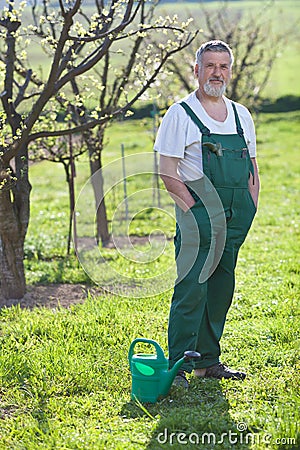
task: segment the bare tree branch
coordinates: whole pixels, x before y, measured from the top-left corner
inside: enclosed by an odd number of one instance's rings
[[[21,146],[35,138],[37,134],[31,132],[33,126],[42,112],[49,99],[54,97],[68,82],[72,82],[77,76],[85,73],[97,64],[100,60],[105,62],[106,68],[103,73],[103,80],[104,91],[101,96],[103,103],[107,87],[107,83],[109,55],[109,48],[116,39],[121,38],[125,38],[126,35],[119,37],[116,33],[122,32],[135,18],[140,7],[142,25],[144,25],[146,14],[143,8],[145,2],[140,0],[134,8],[134,0],[128,0],[127,4],[120,23],[116,26],[112,27],[113,34],[109,34],[101,43],[95,51],[89,52],[88,56],[76,66],[68,66],[73,52],[79,54],[83,48],[83,44],[78,45],[77,43],[70,47],[64,55],[63,52],[66,44],[69,40],[69,34],[73,21],[73,17],[79,9],[82,0],[76,0],[73,6],[67,10],[63,9],[63,3],[59,3],[64,16],[63,25],[61,29],[59,38],[57,42],[49,75],[47,80],[37,102],[35,102],[31,111],[25,120],[20,139],[13,143],[10,148],[5,150],[2,160],[8,162],[16,153]],[[132,70],[134,60],[133,56],[140,46],[142,36],[138,36],[132,51],[131,56],[127,65],[123,72],[123,79],[114,85],[113,95],[110,103],[106,105],[106,112],[102,111],[100,120],[90,120],[90,126],[93,127],[108,120],[110,116],[110,110],[116,102],[120,95]],[[186,44],[179,43],[178,48],[175,50],[162,55],[162,61],[153,72],[152,77],[145,82],[143,86],[133,98],[133,99],[120,109],[117,108],[113,115],[117,115],[123,112],[129,107],[142,95],[155,79],[155,78],[168,58],[170,56],[181,48],[185,48],[194,37],[192,39],[188,39]],[[17,100],[16,105],[25,99],[24,93],[29,81],[28,75],[25,76],[25,69],[23,69],[24,80],[22,95],[20,94]],[[44,137],[48,132],[50,136],[65,134],[60,131],[49,131],[41,133]],[[112,4],[108,15],[112,17],[115,11],[113,6],[118,2],[115,0],[110,3]],[[175,30],[182,32],[181,28],[168,25],[163,28],[173,31]],[[160,26],[154,25],[149,25],[148,29],[156,29]],[[97,3],[101,11],[103,4]],[[62,76],[59,75],[67,69],[68,71]],[[75,128],[75,131],[81,131],[81,129]],[[36,94],[31,94],[27,99]],[[89,127],[85,123],[84,127]],[[36,3],[32,6],[35,7]]]
[[[29,69],[26,74],[25,80],[22,86],[19,86],[19,91],[13,105],[14,105],[15,110],[17,107],[21,102],[24,98],[24,96],[26,89],[28,86],[30,82],[32,74],[32,70],[30,69]]]
[[[128,0],[128,3],[122,19],[121,23],[107,34],[103,42],[95,51],[91,53],[77,66],[72,69],[56,83],[55,87],[56,91],[60,89],[73,78],[82,74],[88,71],[100,61],[109,49],[115,39],[115,35],[119,33],[127,27],[134,19],[138,10],[138,6],[144,2],[139,3],[134,12],[131,16],[130,16],[134,2],[134,0]],[[112,7],[110,13],[112,13],[113,9]]]

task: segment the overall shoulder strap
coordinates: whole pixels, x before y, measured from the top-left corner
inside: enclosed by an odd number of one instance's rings
[[[208,136],[210,136],[211,133],[209,129],[205,126],[194,112],[187,103],[183,102],[178,103],[184,108],[186,112],[189,116],[199,128],[202,134]]]
[[[235,117],[236,127],[237,133],[238,133],[240,137],[242,137],[244,136],[244,132],[241,125],[237,111],[236,107],[234,103],[235,102],[231,102],[233,109]]]
[[[244,138],[244,132],[242,128],[236,108],[235,104],[232,102],[231,101],[234,112],[236,124],[237,133],[238,133],[240,137]],[[253,164],[250,157],[249,152],[247,152],[248,158],[249,159],[250,171],[253,177],[254,177],[254,169]],[[244,140],[245,142],[245,139]],[[247,145],[246,146],[247,148]],[[253,182],[254,184],[254,181]]]

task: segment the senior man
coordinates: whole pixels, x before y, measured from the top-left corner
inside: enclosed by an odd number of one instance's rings
[[[193,372],[198,377],[245,379],[246,373],[228,368],[220,360],[220,342],[227,313],[233,298],[235,283],[235,269],[238,252],[248,233],[257,209],[259,189],[259,178],[256,160],[256,140],[254,124],[251,115],[246,107],[227,98],[224,94],[231,77],[234,59],[231,48],[223,41],[215,40],[204,43],[197,51],[194,72],[199,87],[181,101],[173,104],[167,111],[158,130],[154,148],[160,155],[160,174],[167,190],[175,201],[176,221],[175,251],[177,268],[177,275],[170,310],[168,333],[169,361],[171,367],[182,357],[185,350],[195,350],[201,354],[201,358],[183,365],[174,381],[188,387],[186,372]],[[213,231],[210,211],[207,210],[206,199],[211,193],[211,185],[220,204],[224,220],[225,236],[221,254],[210,255],[213,242],[217,242],[222,233]],[[206,264],[210,264],[208,279],[201,279],[201,274]],[[196,224],[196,233],[191,223]]]

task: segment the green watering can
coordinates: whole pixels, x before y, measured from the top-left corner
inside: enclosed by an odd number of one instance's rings
[[[144,338],[137,338],[131,343],[128,354],[130,369],[132,376],[132,382],[131,399],[137,399],[141,402],[146,402],[155,403],[160,396],[167,396],[173,381],[181,365],[186,361],[190,359],[197,358],[201,356],[198,352],[192,351],[186,351],[181,359],[177,361],[173,368],[169,370],[169,361],[165,357],[162,349],[156,341]],[[134,348],[137,343],[144,343],[154,345],[157,354],[149,354],[141,353],[133,354]]]

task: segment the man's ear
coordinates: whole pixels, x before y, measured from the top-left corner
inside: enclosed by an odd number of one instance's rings
[[[198,78],[199,74],[199,65],[196,63],[194,67],[194,74],[195,78]]]

